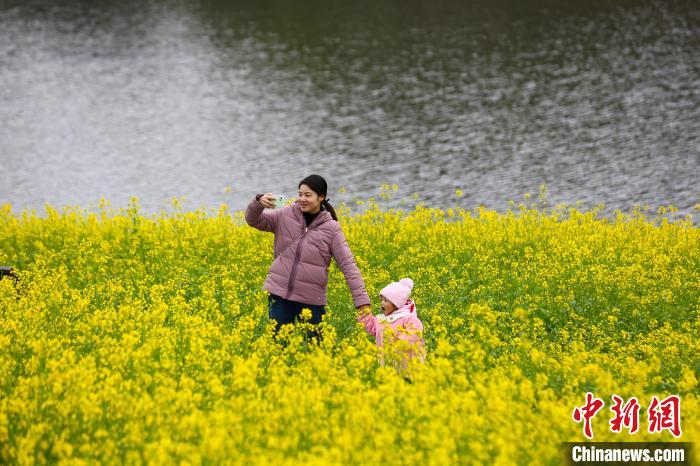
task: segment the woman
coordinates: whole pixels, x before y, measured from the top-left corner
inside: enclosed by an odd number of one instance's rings
[[[352,294],[355,307],[364,311],[370,304],[363,280],[337,219],[336,213],[327,198],[327,184],[324,178],[318,175],[310,175],[299,182],[299,200],[280,209],[275,209],[275,197],[272,193],[258,194],[249,204],[246,211],[246,220],[249,225],[260,230],[274,233],[274,258],[263,287],[269,292],[269,317],[276,321],[275,334],[282,325],[292,323],[300,316],[302,309],[307,308],[311,311],[310,323],[319,324],[325,312],[328,275],[331,257],[335,259],[344,275]]]

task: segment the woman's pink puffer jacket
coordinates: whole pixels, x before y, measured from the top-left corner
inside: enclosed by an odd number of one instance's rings
[[[307,228],[300,205],[296,202],[279,209],[265,209],[255,196],[248,205],[245,216],[247,224],[259,230],[274,233],[274,259],[264,284],[264,289],[271,293],[286,299],[312,305],[327,305],[326,291],[331,257],[335,259],[344,275],[350,289],[355,307],[369,305],[370,301],[366,291],[364,282],[339,224],[328,211],[322,210]]]

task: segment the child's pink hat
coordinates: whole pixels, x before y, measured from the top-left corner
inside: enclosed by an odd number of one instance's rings
[[[413,287],[413,281],[409,278],[404,278],[396,282],[394,282],[388,285],[381,290],[380,295],[384,296],[388,300],[398,308],[403,307],[406,303]]]

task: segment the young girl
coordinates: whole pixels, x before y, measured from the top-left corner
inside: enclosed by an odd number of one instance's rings
[[[416,357],[422,362],[425,356],[424,341],[422,336],[423,328],[422,322],[418,319],[414,301],[408,299],[413,287],[413,281],[409,278],[404,278],[397,282],[393,282],[381,290],[380,295],[382,313],[375,316],[368,312],[358,315],[358,321],[363,324],[366,331],[375,337],[377,347],[383,350],[385,346],[391,346],[396,349],[399,354],[398,362],[401,368],[406,368],[409,360]]]

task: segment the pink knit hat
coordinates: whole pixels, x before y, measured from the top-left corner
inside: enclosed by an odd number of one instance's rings
[[[396,282],[394,282],[388,285],[381,290],[380,295],[384,296],[388,300],[398,308],[403,307],[406,303],[413,287],[413,281],[409,278],[404,278]]]

